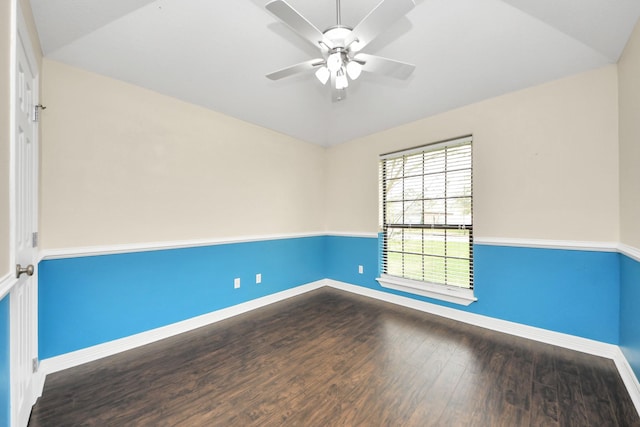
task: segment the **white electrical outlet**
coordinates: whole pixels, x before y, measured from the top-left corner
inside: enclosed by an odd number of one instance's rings
[[[259,274],[256,274],[256,284],[260,284],[262,280],[262,278],[261,273],[257,273]]]
[[[364,265],[360,265],[359,264],[358,269],[359,274],[363,274],[364,271],[363,266]]]
[[[240,288],[240,278],[235,278],[234,281],[234,288],[236,289]]]

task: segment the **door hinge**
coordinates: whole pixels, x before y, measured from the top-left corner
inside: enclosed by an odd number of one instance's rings
[[[34,248],[38,246],[38,232],[33,232],[32,235],[32,247]]]
[[[37,357],[32,359],[32,373],[34,373],[38,372],[39,364],[38,358]]]
[[[47,107],[41,104],[39,104],[34,106],[34,110],[33,119],[34,122],[39,122],[39,118],[40,112],[39,110],[45,110]]]

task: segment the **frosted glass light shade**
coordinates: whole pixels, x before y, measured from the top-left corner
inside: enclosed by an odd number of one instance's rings
[[[315,73],[315,75],[322,84],[325,85],[329,79],[330,77],[330,72],[328,68],[324,66],[321,66]]]
[[[362,66],[361,64],[357,62],[352,60],[347,64],[346,69],[349,76],[352,80],[356,80],[360,75],[362,71]]]
[[[336,84],[336,89],[344,89],[348,87],[348,79],[343,69],[341,69],[337,72],[335,84]]]

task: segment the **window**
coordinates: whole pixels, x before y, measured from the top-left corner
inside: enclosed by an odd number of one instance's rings
[[[383,286],[467,305],[476,300],[473,294],[473,254],[472,193],[472,137],[465,137],[398,152],[382,155],[380,159],[381,214],[382,230],[382,274],[378,280]]]

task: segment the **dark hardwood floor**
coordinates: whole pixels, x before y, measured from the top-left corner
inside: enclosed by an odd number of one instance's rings
[[[43,395],[33,409],[30,426],[294,426],[640,426],[640,419],[612,361],[476,327],[354,295],[325,288],[187,333],[48,376]]]

